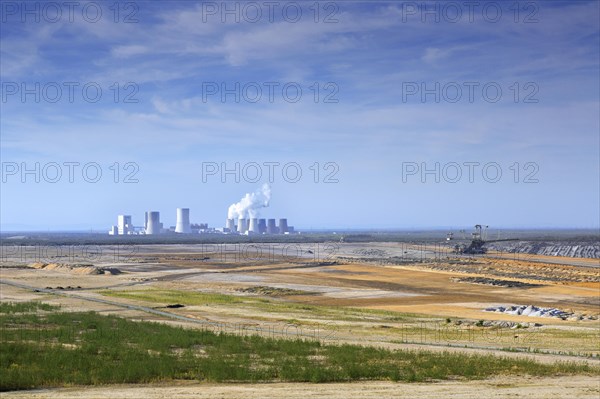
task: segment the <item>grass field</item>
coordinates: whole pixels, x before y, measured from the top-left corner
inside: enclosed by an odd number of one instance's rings
[[[419,351],[396,351],[351,345],[324,345],[316,341],[265,338],[257,336],[239,336],[192,330],[155,323],[130,321],[118,317],[101,315],[91,312],[82,313],[62,312],[43,304],[30,302],[23,304],[4,303],[0,309],[1,340],[0,345],[0,387],[2,391],[71,385],[94,385],[116,383],[142,383],[180,379],[219,382],[268,382],[277,381],[300,382],[323,382],[369,380],[414,381],[444,380],[453,378],[476,379],[505,374],[545,376],[561,374],[598,374],[598,369],[584,364],[564,363],[544,365],[528,360],[519,360],[483,355],[473,355]]]

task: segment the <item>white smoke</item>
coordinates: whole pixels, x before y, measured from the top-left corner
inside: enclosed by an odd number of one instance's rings
[[[231,205],[228,210],[228,219],[249,218],[254,218],[258,217],[260,208],[268,207],[271,197],[271,189],[270,185],[265,183],[260,189],[252,193],[248,193],[238,202]]]

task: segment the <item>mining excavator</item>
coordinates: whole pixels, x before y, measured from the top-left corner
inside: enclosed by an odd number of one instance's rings
[[[485,234],[486,236],[486,229],[489,227],[478,224],[475,227],[475,232],[471,233],[471,242],[468,246],[464,244],[458,244],[454,246],[454,253],[459,254],[483,254],[487,253],[487,248],[484,247],[485,244],[494,242],[513,241],[518,241],[518,238],[504,239],[487,240]],[[460,230],[464,234],[464,230]]]

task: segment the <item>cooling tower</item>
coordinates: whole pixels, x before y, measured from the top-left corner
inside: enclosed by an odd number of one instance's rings
[[[227,219],[226,222],[226,226],[225,226],[230,232],[234,232],[236,231],[235,224],[235,220],[233,219]]]
[[[146,234],[160,234],[161,230],[160,215],[160,213],[156,211],[150,211],[152,212],[148,212],[148,221],[147,223]]]
[[[243,218],[239,218],[238,221],[237,230],[240,234],[244,234],[247,230],[247,220]]]
[[[278,230],[276,226],[276,220],[274,219],[268,219],[267,224],[267,234],[277,234],[278,232]]]
[[[189,208],[177,208],[177,214],[175,232],[178,233],[187,234],[191,233],[190,221],[189,214]]]
[[[251,218],[249,223],[248,231],[251,233],[257,234],[259,233],[258,220],[257,218]]]
[[[288,232],[287,219],[283,218],[281,219],[279,219],[279,233],[282,234]]]
[[[266,233],[267,229],[266,219],[259,219],[258,222],[258,230],[259,234],[263,234]]]

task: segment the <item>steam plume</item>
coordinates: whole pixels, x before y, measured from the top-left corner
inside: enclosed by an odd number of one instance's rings
[[[261,188],[252,193],[248,193],[238,202],[231,205],[228,210],[228,219],[247,218],[257,218],[260,210],[258,209],[268,207],[271,197],[271,189],[270,185],[265,183]]]

